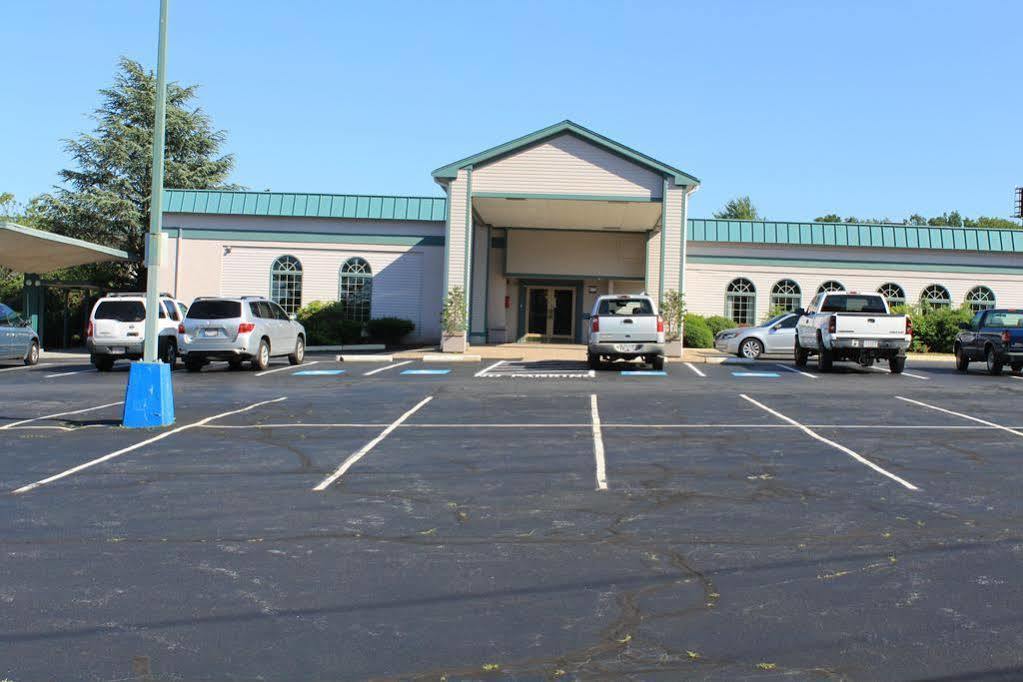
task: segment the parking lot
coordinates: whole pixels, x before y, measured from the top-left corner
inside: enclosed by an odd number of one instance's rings
[[[118,425],[128,366],[103,374],[76,360],[0,368],[0,513],[3,550],[0,678],[113,680],[151,669],[151,679],[577,678],[692,679],[1016,679],[1023,675],[1020,583],[1023,379],[957,373],[951,363],[910,361],[903,376],[843,364],[825,376],[785,361],[714,365],[669,364],[665,372],[592,372],[582,363],[343,363],[312,355],[303,367],[274,364],[268,372],[230,371],[220,362],[200,373],[174,372],[177,424],[161,432],[125,430]]]

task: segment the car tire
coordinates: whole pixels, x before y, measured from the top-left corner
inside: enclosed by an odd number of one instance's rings
[[[303,338],[299,336],[296,341],[295,351],[287,357],[291,365],[299,365],[303,363],[305,354],[305,343]]]
[[[826,349],[822,346],[818,352],[817,357],[817,369],[822,372],[827,372],[831,370],[833,365],[833,355],[832,351]]]
[[[1023,364],[1012,364],[1011,369],[1012,373],[1017,376],[1023,373]]]
[[[809,351],[801,347],[797,338],[794,344],[794,361],[796,366],[805,368],[808,363]]]
[[[38,363],[40,353],[39,344],[37,341],[33,341],[24,359],[24,364],[28,366],[32,366]]]
[[[1001,374],[1003,367],[1003,363],[998,360],[996,352],[992,346],[988,346],[985,353],[986,364],[988,373],[993,376],[997,376]]]
[[[172,370],[175,368],[177,361],[177,349],[176,342],[171,339],[160,345],[159,360],[164,363],[169,365]]]
[[[270,360],[270,346],[267,340],[265,338],[260,340],[257,350],[250,362],[252,369],[258,371],[264,371],[269,366]]]
[[[740,344],[738,353],[739,357],[752,360],[758,359],[764,353],[764,347],[762,342],[755,338],[751,337],[743,340]]]
[[[906,361],[906,356],[894,356],[889,358],[889,369],[892,374],[901,374],[904,369]]]
[[[954,351],[957,371],[964,373],[968,372],[969,362],[970,362],[965,353],[961,345],[956,345]]]
[[[587,353],[587,364],[591,370],[597,370],[601,369],[600,364],[600,360],[599,356],[592,353]]]
[[[200,358],[193,358],[187,355],[184,362],[185,367],[188,372],[200,372],[204,364],[203,360]]]
[[[663,371],[665,364],[665,360],[664,356],[659,355],[654,357],[651,363],[653,370],[658,371]]]
[[[114,365],[114,361],[113,358],[107,357],[94,357],[92,363],[99,372],[108,372],[112,370]]]

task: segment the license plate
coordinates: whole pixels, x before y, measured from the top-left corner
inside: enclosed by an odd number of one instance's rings
[[[640,349],[640,344],[615,344],[615,350],[619,352],[634,352]]]
[[[878,340],[863,340],[863,348],[878,348]]]
[[[122,354],[126,353],[125,352],[125,348],[123,347],[113,347],[109,348],[109,353],[113,355]]]
[[[214,329],[203,329],[203,336],[208,337],[215,337],[219,335],[219,331]]]

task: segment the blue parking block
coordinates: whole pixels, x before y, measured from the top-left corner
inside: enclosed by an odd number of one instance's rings
[[[777,378],[780,376],[778,373],[768,372],[732,372],[732,375],[738,377],[756,377]]]
[[[294,376],[331,376],[344,374],[346,370],[303,370],[293,373]]]
[[[645,370],[634,370],[632,371],[620,371],[620,375],[625,376],[667,376],[667,371]]]
[[[450,373],[451,369],[410,369],[400,372],[404,375],[445,375]]]

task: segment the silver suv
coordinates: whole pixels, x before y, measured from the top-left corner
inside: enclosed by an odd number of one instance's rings
[[[278,304],[263,297],[246,296],[238,298],[214,297],[199,297],[194,300],[185,318],[178,328],[178,346],[188,371],[195,372],[213,360],[226,360],[232,369],[237,369],[247,359],[254,370],[263,370],[269,365],[271,356],[287,356],[292,365],[300,364],[304,361],[306,333],[303,326],[286,313]]]

